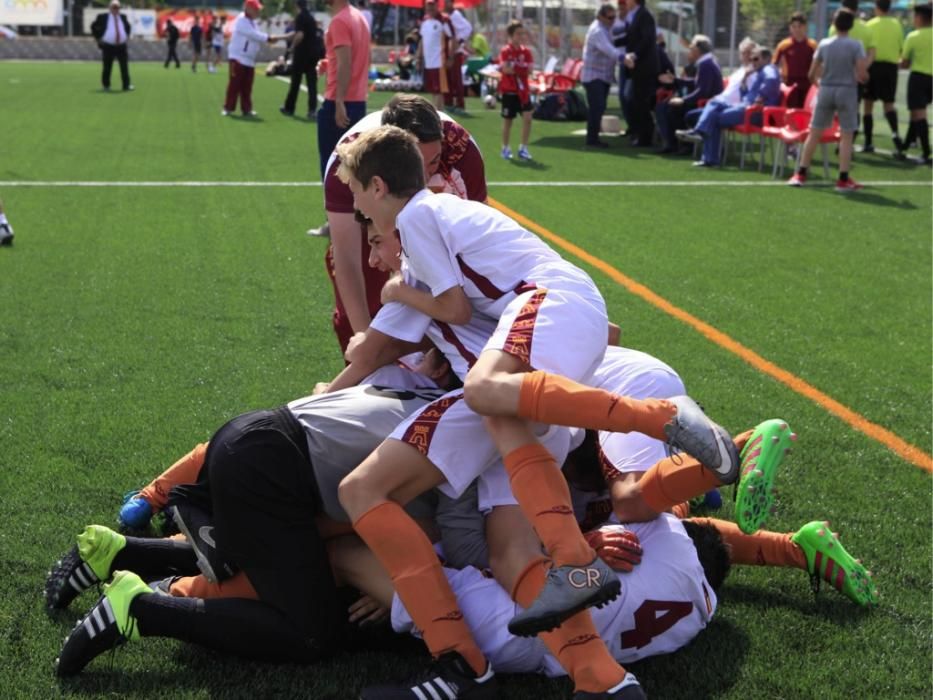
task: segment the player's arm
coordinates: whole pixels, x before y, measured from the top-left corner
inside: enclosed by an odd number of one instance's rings
[[[353,347],[351,357],[347,357],[349,364],[333,379],[326,392],[331,393],[346,388],[358,385],[360,381],[378,369],[396,360],[414,349],[411,344],[399,340],[372,328],[368,328],[364,334],[363,339]]]
[[[328,212],[327,217],[331,232],[331,243],[333,251],[334,274],[336,286],[351,326],[354,332],[365,331],[371,321],[366,295],[364,273],[361,265],[363,240],[360,230],[360,224],[352,213]]]
[[[862,83],[867,82],[869,78],[868,73],[868,68],[869,62],[867,57],[861,57],[856,61],[855,72],[857,82]]]
[[[469,322],[472,316],[472,306],[462,287],[458,285],[454,286],[435,296],[430,293],[407,284],[399,277],[394,277],[387,282],[382,291],[382,303],[398,302],[411,307],[437,321],[457,325],[464,325]]]

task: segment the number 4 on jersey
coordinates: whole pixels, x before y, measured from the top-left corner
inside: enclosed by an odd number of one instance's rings
[[[622,633],[621,638],[621,648],[641,648],[650,644],[653,638],[664,633],[681,619],[689,615],[693,609],[693,603],[687,602],[646,600],[634,613],[635,627]]]

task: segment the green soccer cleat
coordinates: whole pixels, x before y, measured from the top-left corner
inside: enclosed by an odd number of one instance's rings
[[[758,425],[741,453],[740,476],[735,497],[735,518],[741,530],[747,534],[752,534],[761,528],[773,511],[775,494],[773,484],[777,470],[785,455],[791,451],[790,444],[798,438],[790,429],[787,423],[779,419],[770,419]]]
[[[79,621],[64,643],[56,663],[56,675],[61,676],[77,675],[88,663],[101,654],[117,646],[140,637],[136,620],[129,610],[132,599],[141,594],[154,592],[135,573],[124,571],[114,572],[112,583],[104,585],[102,597],[86,616]]]
[[[106,527],[98,525],[90,525],[77,538],[77,544],[54,565],[47,575],[45,586],[46,605],[49,610],[62,609],[84,591],[109,578],[113,559],[126,546],[126,537]]]
[[[803,550],[807,560],[807,568],[811,578],[811,583],[814,593],[818,593],[821,579],[826,581],[857,604],[864,606],[876,605],[878,601],[878,591],[869,571],[846,551],[839,540],[838,535],[830,530],[828,521],[813,521],[800,528],[790,539]]]

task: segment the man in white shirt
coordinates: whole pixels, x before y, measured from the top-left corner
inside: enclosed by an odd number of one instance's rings
[[[425,3],[425,16],[420,25],[419,32],[421,39],[418,50],[418,60],[422,67],[423,87],[424,91],[432,95],[435,106],[439,110],[443,108],[444,98],[449,92],[445,61],[450,55],[447,45],[452,36],[452,31],[449,25],[445,22],[435,1],[429,0]]]
[[[287,39],[289,35],[273,35],[260,31],[255,21],[263,7],[259,0],[246,0],[243,11],[235,19],[230,43],[228,47],[229,77],[224,106],[222,112],[223,117],[231,114],[236,108],[238,97],[243,116],[254,116],[251,94],[255,70],[256,57],[263,43],[274,43],[283,39]]]
[[[109,12],[99,14],[92,25],[92,31],[102,51],[102,85],[104,90],[110,90],[110,80],[113,62],[115,58],[119,61],[123,91],[129,91],[134,89],[129,77],[127,43],[131,32],[131,28],[128,20],[124,14],[120,13],[120,0],[112,0],[109,5]]]

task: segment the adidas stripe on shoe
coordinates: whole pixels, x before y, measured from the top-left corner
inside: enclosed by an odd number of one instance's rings
[[[126,538],[110,529],[99,525],[90,525],[77,538],[77,545],[60,559],[56,563],[47,574],[45,585],[46,608],[52,610],[65,608],[80,594],[110,577],[111,565],[116,554],[126,546]]]

